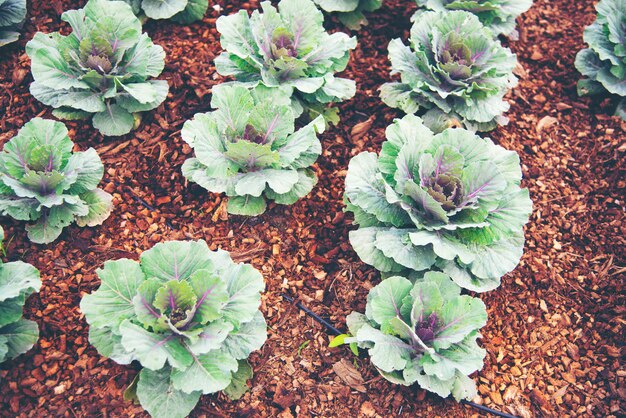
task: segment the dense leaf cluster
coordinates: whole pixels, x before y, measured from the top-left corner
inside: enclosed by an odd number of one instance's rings
[[[292,97],[294,113],[298,117],[304,110],[311,115],[322,114],[329,121],[337,123],[338,119],[335,111],[327,109],[327,104],[346,100],[354,96],[356,88],[353,80],[335,77],[335,73],[343,71],[347,66],[350,50],[356,48],[356,40],[341,32],[330,34],[323,27],[324,17],[311,0],[281,0],[276,10],[269,2],[261,2],[263,13],[255,10],[250,17],[244,9],[233,15],[220,17],[217,21],[217,28],[221,35],[220,42],[225,51],[215,59],[216,70],[222,75],[230,76],[251,87],[261,84],[273,88],[281,88],[287,95]]]
[[[293,113],[289,98],[277,90],[259,86],[252,90],[237,84],[223,84],[214,88],[211,104],[216,110],[195,116],[193,120],[187,121],[182,129],[182,137],[195,151],[195,158],[188,159],[183,166],[183,175],[211,192],[224,193],[229,197],[228,212],[241,215],[259,215],[266,210],[266,200],[272,200],[280,204],[292,204],[309,193],[318,180],[310,167],[321,153],[321,145],[316,134],[324,129],[324,122],[321,116],[301,129],[295,130]]]
[[[502,98],[518,82],[512,71],[516,64],[516,56],[507,48],[503,47],[473,14],[464,11],[440,12],[427,11],[419,13],[411,29],[408,47],[399,39],[392,40],[389,45],[389,56],[393,74],[400,74],[400,82],[385,83],[381,88],[381,98],[389,106],[399,108],[409,114],[431,109],[424,117],[431,128],[438,130],[450,125],[456,120],[473,130],[487,131],[508,121],[503,115],[509,108],[509,104]]]
[[[57,239],[64,228],[74,222],[80,226],[97,226],[107,219],[112,209],[112,196],[98,187],[104,173],[104,167],[95,149],[91,148],[82,152],[71,152],[74,146],[63,123],[39,118],[34,118],[21,129],[16,136],[6,143],[0,156],[0,213],[22,221],[37,221],[26,227],[29,239],[36,243],[49,243]]]
[[[118,136],[130,132],[137,122],[138,113],[154,109],[165,100],[168,92],[167,81],[149,79],[158,76],[163,70],[165,53],[161,47],[153,44],[148,35],[141,32],[142,26],[128,4],[120,1],[89,0],[83,9],[65,11],[61,19],[69,23],[73,31],[65,37],[58,32],[47,34],[38,32],[25,48],[32,62],[31,67],[34,80],[30,87],[31,94],[41,102],[55,108],[53,114],[59,118],[72,119],[85,119],[91,117],[93,125],[104,135]]]
[[[259,309],[260,295],[265,286],[262,275],[249,264],[235,264],[225,250],[210,251],[205,241],[170,241],[158,244],[141,255],[139,262],[126,259],[106,262],[103,269],[96,271],[102,283],[97,291],[82,298],[81,309],[90,325],[89,339],[101,355],[108,357],[121,364],[128,364],[136,360],[142,367],[136,389],[136,395],[144,408],[155,418],[183,418],[193,409],[201,395],[224,390],[232,397],[239,397],[246,389],[245,380],[251,376],[251,370],[246,360],[250,353],[260,348],[266,340],[266,323]]]
[[[484,304],[480,299],[460,294],[461,290],[445,273],[427,272],[424,276],[416,279],[414,284],[408,279],[398,276],[390,277],[371,289],[368,295],[365,314],[354,312],[347,317],[347,324],[353,337],[344,339],[345,343],[356,343],[359,348],[367,349],[372,363],[387,380],[405,385],[410,385],[417,382],[421,387],[444,397],[452,394],[456,400],[471,399],[477,395],[475,383],[468,375],[482,368],[485,350],[479,347],[476,341],[480,335],[477,331],[487,323],[487,312]]]
[[[524,243],[523,227],[528,220],[532,206],[527,189],[519,188],[522,175],[518,155],[463,129],[449,129],[434,135],[415,115],[408,115],[388,127],[380,155],[365,151],[351,160],[346,178],[345,195],[348,211],[353,211],[358,229],[350,232],[349,238],[354,249],[363,261],[388,274],[415,272],[438,269],[447,273],[460,287],[479,292],[491,290],[499,286],[501,277],[516,267],[522,254]]]

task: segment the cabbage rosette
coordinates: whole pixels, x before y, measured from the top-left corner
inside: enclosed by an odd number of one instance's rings
[[[195,406],[201,395],[222,391],[234,398],[240,397],[247,389],[246,380],[251,377],[252,371],[246,360],[252,352],[261,348],[266,339],[266,323],[259,309],[260,295],[265,286],[262,275],[249,264],[235,264],[225,250],[211,251],[204,241],[172,241],[158,244],[141,255],[139,262],[127,259],[106,262],[103,269],[96,271],[102,283],[97,291],[83,297],[80,307],[90,325],[89,340],[102,355],[122,364],[138,361],[142,367],[136,387],[136,394],[141,404],[154,418],[181,418],[187,416]]]
[[[341,32],[328,34],[323,27],[323,15],[311,0],[281,0],[276,10],[269,2],[261,2],[263,13],[255,10],[250,17],[244,9],[233,15],[220,17],[216,24],[221,35],[220,42],[225,51],[215,59],[216,70],[223,76],[232,76],[238,81],[253,86],[261,83],[268,87],[283,89],[292,98],[296,117],[305,110],[312,117],[322,114],[328,122],[338,123],[337,110],[327,108],[328,104],[347,100],[354,96],[356,89],[354,80],[335,77],[335,73],[343,71],[348,63],[350,50],[356,48],[356,40]]]
[[[290,99],[279,90],[258,86],[253,91],[235,83],[228,83],[214,87],[211,105],[216,111],[195,115],[194,119],[186,122],[180,134],[195,152],[195,157],[185,161],[182,170],[185,177],[212,192],[226,194],[229,198],[227,209],[229,213],[252,216],[262,214],[267,208],[267,199],[286,206],[292,204],[309,193],[317,182],[317,178],[310,166],[316,161],[322,150],[317,134],[324,130],[324,122],[321,116],[302,128],[295,130],[295,118],[290,105]]]
[[[161,47],[153,43],[147,34],[142,34],[142,25],[127,3],[119,1],[89,0],[83,9],[66,11],[61,18],[71,26],[73,31],[66,37],[57,32],[46,34],[38,32],[25,48],[32,62],[31,67],[34,80],[30,87],[31,94],[41,102],[55,108],[53,115],[63,119],[92,119],[93,126],[104,135],[117,136],[129,133],[139,121],[139,113],[154,109],[164,101],[168,92],[168,83],[164,80],[152,80],[148,78],[159,76],[163,70],[165,53]]]
[[[488,131],[509,120],[502,115],[510,108],[503,96],[518,83],[512,71],[517,62],[515,55],[493,38],[492,33],[482,25],[475,15],[464,11],[442,12],[421,12],[411,29],[409,46],[404,45],[400,39],[394,39],[389,44],[389,57],[391,62],[392,74],[400,74],[400,82],[385,83],[381,88],[381,99],[389,106],[402,109],[406,113],[415,113],[430,109],[425,116],[425,120],[438,119],[442,114],[447,120],[445,128],[462,122],[469,130]]]
[[[479,329],[487,323],[486,307],[480,299],[460,294],[461,290],[447,275],[439,272],[429,272],[414,282],[399,276],[390,277],[371,289],[368,295],[365,314],[354,312],[347,317],[347,325],[352,336],[344,339],[344,343],[356,343],[359,348],[368,350],[371,362],[385,379],[397,384],[410,385],[417,383],[423,388],[444,397],[451,395],[457,400],[474,398],[477,393],[475,383],[468,375],[482,368],[486,351],[478,346],[476,339],[480,337]]]
[[[22,127],[16,136],[5,144],[0,155],[0,214],[22,221],[37,221],[26,227],[29,239],[34,242],[43,244],[52,242],[58,238],[64,228],[74,222],[80,227],[101,225],[109,216],[113,207],[111,195],[98,187],[104,173],[104,167],[100,158],[95,149],[91,148],[81,152],[72,152],[74,145],[68,136],[68,131],[63,123],[39,118],[34,118]]]
[[[458,285],[466,289],[482,292],[494,289],[500,284],[501,277],[515,268],[522,256],[524,243],[523,227],[527,222],[532,209],[528,190],[519,188],[522,175],[518,155],[463,129],[449,129],[435,135],[415,115],[407,115],[387,128],[385,141],[379,156],[371,152],[362,152],[350,161],[345,183],[346,210],[354,213],[354,223],[360,227],[349,234],[351,244],[361,259],[387,275],[398,273],[406,274],[437,268],[449,275]]]

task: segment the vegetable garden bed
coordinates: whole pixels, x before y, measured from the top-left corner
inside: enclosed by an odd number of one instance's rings
[[[320,135],[323,151],[313,168],[320,181],[310,195],[289,206],[269,205],[264,215],[248,218],[227,213],[225,197],[208,191],[182,177],[181,166],[194,152],[181,137],[182,124],[197,113],[209,111],[212,88],[228,79],[217,75],[213,62],[221,50],[215,19],[240,9],[258,9],[258,2],[212,2],[203,21],[185,26],[168,21],[148,21],[142,29],[166,51],[166,67],[159,78],[169,81],[169,97],[154,111],[144,113],[138,129],[122,137],[103,138],[89,122],[66,122],[77,152],[95,147],[106,169],[100,187],[112,195],[115,209],[103,225],[93,228],[66,227],[56,242],[42,246],[29,242],[23,223],[3,218],[7,259],[28,261],[41,271],[42,289],[28,299],[24,316],[40,325],[40,338],[32,350],[0,366],[0,416],[50,417],[147,416],[142,407],[122,398],[140,367],[122,366],[99,355],[88,340],[88,326],[79,308],[81,297],[96,290],[101,283],[95,272],[107,259],[138,258],[141,253],[166,240],[205,239],[211,249],[229,250],[234,260],[253,264],[263,275],[266,285],[260,308],[268,324],[268,342],[249,359],[255,374],[250,389],[239,401],[231,401],[223,394],[203,396],[191,416],[472,416],[478,412],[415,387],[394,386],[379,376],[367,357],[354,358],[347,347],[329,348],[330,335],[280,294],[292,296],[342,330],[351,311],[364,312],[368,291],[380,282],[379,272],[359,260],[349,243],[347,231],[355,229],[342,201],[349,160],[362,151],[379,152],[388,126],[404,114],[381,103],[377,88],[390,80],[386,46],[392,38],[407,39],[415,4],[407,0],[387,0],[379,10],[368,14],[369,25],[354,33],[359,40],[343,77],[357,81],[356,97],[339,105],[341,121]],[[486,305],[489,319],[479,344],[488,351],[483,369],[472,375],[478,386],[477,403],[520,416],[623,416],[626,374],[620,364],[623,329],[624,225],[624,121],[612,116],[616,101],[578,98],[575,84],[581,77],[574,67],[575,54],[584,47],[582,30],[595,19],[594,1],[536,0],[532,8],[518,19],[519,40],[503,42],[517,55],[519,85],[508,95],[510,123],[486,134],[497,144],[520,155],[524,180],[533,201],[533,212],[525,230],[526,244],[522,261],[497,289],[478,295]],[[30,96],[30,61],[23,48],[36,32],[69,31],[60,18],[62,11],[84,7],[84,1],[33,1],[20,40],[0,49],[0,143],[7,143],[33,116],[52,118],[51,109]],[[345,30],[336,18],[326,17],[328,30]]]

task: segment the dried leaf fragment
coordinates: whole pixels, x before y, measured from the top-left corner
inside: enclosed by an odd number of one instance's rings
[[[364,380],[361,374],[350,362],[345,359],[342,359],[338,362],[333,364],[333,370],[345,383],[358,392],[365,393],[366,389],[364,385]]]

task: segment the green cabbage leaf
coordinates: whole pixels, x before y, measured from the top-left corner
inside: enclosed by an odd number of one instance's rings
[[[382,6],[383,0],[314,0],[315,3],[323,10],[329,13],[335,13],[339,20],[350,29],[355,30],[359,30],[363,25],[367,25],[368,22],[363,12],[371,12],[377,10]]]
[[[502,34],[517,39],[516,24],[516,18],[530,9],[533,3],[533,0],[416,0],[418,6],[437,11],[466,11],[475,14],[483,24],[487,27],[496,35]]]
[[[178,23],[185,24],[189,24],[202,19],[208,8],[208,0],[122,0],[131,6],[134,14],[140,18],[148,18],[156,20],[166,19],[170,19]]]
[[[38,339],[39,335],[38,325],[33,321],[22,318],[23,307],[27,298],[34,292],[38,292],[41,286],[40,274],[38,270],[30,264],[20,261],[4,263],[0,260],[0,363],[13,358],[30,350]],[[0,226],[0,241],[4,240],[4,230]]]
[[[26,0],[0,0],[0,47],[16,41],[18,40],[20,35],[18,30],[20,29],[26,17],[27,9],[27,5]]]
[[[585,78],[578,82],[578,95],[587,95],[608,93],[623,97],[617,108],[616,114],[626,120],[626,0],[601,0],[596,7],[598,13],[596,21],[584,29],[584,40],[590,47],[578,52],[574,65]]]

